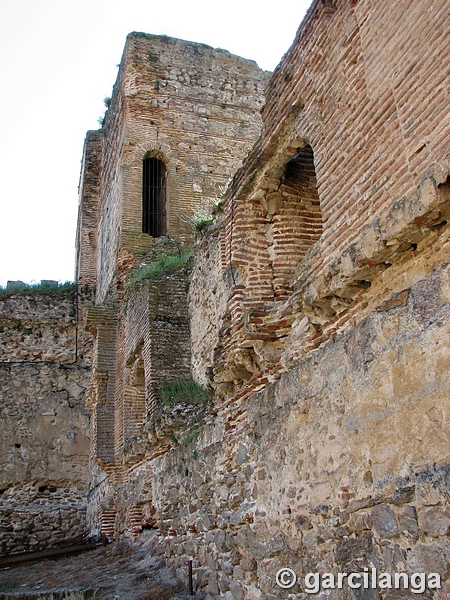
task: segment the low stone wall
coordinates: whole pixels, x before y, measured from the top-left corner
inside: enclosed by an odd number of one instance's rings
[[[382,305],[341,339],[333,339],[261,392],[250,394],[221,407],[217,416],[204,425],[201,436],[187,447],[175,449],[153,462],[153,499],[158,527],[165,540],[168,563],[185,578],[187,560],[193,558],[197,588],[210,600],[217,598],[232,600],[271,600],[281,598],[307,598],[303,579],[307,573],[371,572],[374,567],[380,572],[438,573],[442,580],[442,590],[426,590],[423,597],[448,598],[450,584],[445,582],[450,564],[448,490],[450,473],[447,405],[448,401],[450,318],[449,267],[445,265]],[[411,598],[411,589],[384,589],[350,590],[344,583],[344,589],[324,589],[318,597],[341,599]],[[299,581],[290,591],[276,585],[275,575],[282,566],[294,569]]]
[[[0,554],[7,554],[28,551],[37,551],[56,546],[80,543],[87,537],[86,514],[86,500],[84,490],[68,487],[60,487],[50,484],[29,484],[22,486],[12,487],[3,492],[0,496]]]
[[[84,394],[89,380],[89,369],[72,366],[49,364],[1,364],[0,369],[0,490],[36,481],[47,482],[73,481],[83,487],[87,486],[87,474],[89,450],[89,416],[84,407]]]
[[[77,307],[74,288],[66,290],[56,289],[52,292],[42,294],[34,290],[15,293],[0,300],[0,550],[1,554],[37,550],[82,539],[86,533],[86,500],[89,454],[89,416],[84,406],[84,397],[90,378],[90,335],[79,327],[76,319]]]

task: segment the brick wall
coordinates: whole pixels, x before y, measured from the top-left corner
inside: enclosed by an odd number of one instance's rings
[[[412,223],[424,218],[429,232],[446,221],[445,190],[448,168],[450,118],[446,85],[450,63],[445,55],[449,34],[444,24],[450,10],[445,0],[415,3],[412,15],[403,2],[358,2],[313,3],[294,42],[271,78],[263,111],[263,133],[227,191],[225,207],[225,258],[220,271],[235,270],[235,281],[225,320],[230,322],[230,333],[218,344],[216,375],[221,368],[220,361],[234,362],[236,347],[245,348],[247,367],[247,377],[266,367],[258,345],[286,337],[290,326],[280,315],[293,312],[310,320],[309,334],[322,339],[323,329],[338,330],[353,301],[358,303],[351,315],[363,314],[364,295],[379,273],[400,259],[402,253],[418,245],[406,233]],[[298,185],[294,195],[287,182],[292,158],[308,151],[308,165],[302,165],[306,186]],[[378,230],[379,248],[400,248],[400,252],[368,257],[368,231]],[[438,205],[424,212],[426,194],[432,193]],[[403,222],[403,234],[392,228],[393,219]],[[348,261],[353,261],[353,274],[349,274]]]
[[[136,493],[132,492],[134,472],[144,455],[166,451],[172,442],[168,443],[167,436],[162,436],[162,442],[154,433],[156,425],[155,417],[158,407],[157,392],[162,382],[178,379],[190,379],[190,341],[187,302],[187,276],[185,268],[172,273],[164,274],[155,279],[145,279],[141,282],[128,284],[120,299],[114,306],[92,307],[88,312],[88,325],[95,333],[94,369],[86,405],[92,413],[93,426],[91,450],[92,464],[97,463],[107,476],[106,481],[95,466],[89,498],[89,518],[93,530],[100,529],[111,537],[142,525],[149,515],[135,507],[132,517],[123,507],[127,497],[134,498]],[[145,260],[150,263],[169,250],[175,251],[178,244],[165,238],[155,241],[155,249]],[[117,509],[122,516],[116,521]],[[136,500],[136,507],[144,502]]]
[[[84,147],[80,179],[79,194],[80,201],[78,218],[76,242],[77,256],[76,279],[80,287],[88,286],[95,289],[97,276],[98,230],[100,191],[100,180],[102,159],[103,137],[103,130],[91,131],[87,133]]]

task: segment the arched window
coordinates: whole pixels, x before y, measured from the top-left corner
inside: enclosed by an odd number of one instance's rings
[[[154,237],[160,237],[166,235],[166,167],[162,160],[155,158],[146,158],[143,162],[143,202],[142,225],[142,231]]]

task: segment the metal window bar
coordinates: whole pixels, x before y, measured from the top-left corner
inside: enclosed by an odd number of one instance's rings
[[[165,164],[161,160],[154,158],[148,158],[143,161],[143,205],[142,228],[143,232],[155,237],[166,235],[166,171]]]

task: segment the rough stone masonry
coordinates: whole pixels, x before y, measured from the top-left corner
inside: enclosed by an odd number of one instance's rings
[[[0,337],[1,341],[0,382],[0,554],[7,554],[25,551],[35,551],[82,541],[89,533],[87,522],[87,487],[89,479],[89,415],[85,408],[84,397],[90,380],[92,339],[79,326],[77,316],[77,296],[73,287],[48,289],[42,293],[32,289],[3,293],[0,303]]]
[[[450,596],[449,423],[449,215],[450,209],[449,6],[448,0],[314,0],[292,45],[271,77],[252,62],[200,44],[140,33],[129,34],[103,128],[87,134],[80,185],[80,212],[77,240],[78,286],[96,287],[95,303],[84,304],[80,314],[93,340],[92,371],[86,402],[90,415],[90,467],[87,512],[89,527],[116,539],[136,538],[144,528],[156,530],[170,566],[186,582],[188,561],[193,560],[195,587],[208,600],[306,599],[305,578],[310,572],[329,582],[340,573],[371,573],[369,587],[323,585],[316,595],[337,600],[411,599],[416,589],[374,584],[374,571],[405,575],[410,583],[414,573],[439,577],[440,587],[425,587],[422,597],[443,600]],[[191,392],[164,404],[161,390],[180,379]],[[277,573],[288,566],[299,580],[289,589],[277,585]],[[189,226],[205,208],[215,207],[194,238]],[[198,383],[209,391],[210,402],[192,401]],[[158,222],[158,235],[148,234],[147,219]]]

